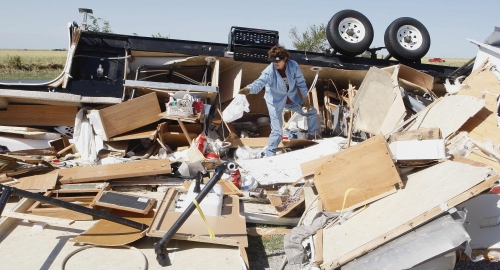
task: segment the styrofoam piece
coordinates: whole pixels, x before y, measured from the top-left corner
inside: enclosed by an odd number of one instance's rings
[[[16,138],[10,137],[0,136],[0,145],[6,146],[10,151],[15,151],[31,149],[41,149],[48,148],[50,147],[49,140],[36,140],[30,139]]]
[[[444,139],[439,139],[437,140],[428,140],[396,141],[392,142],[389,146],[392,153],[394,159],[399,160],[426,160],[441,159],[446,158],[445,144]]]

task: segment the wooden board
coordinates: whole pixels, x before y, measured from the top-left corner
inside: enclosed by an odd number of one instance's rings
[[[150,210],[156,201],[154,198],[150,198],[117,192],[111,191],[105,191],[98,194],[93,201],[92,206],[95,205],[115,209],[134,212],[143,214],[147,214]]]
[[[280,234],[282,235],[290,233],[292,229],[284,228],[263,228],[255,227],[251,227],[247,229],[247,232],[249,236],[265,236],[263,237],[270,236]]]
[[[1,216],[25,220],[41,222],[44,222],[48,224],[53,225],[65,226],[73,224],[75,221],[73,220],[60,218],[56,218],[41,216],[29,214],[19,213],[7,211],[3,211]]]
[[[18,180],[20,183],[13,186],[19,189],[28,190],[34,190],[46,192],[47,190],[54,189],[56,185],[57,181],[59,175],[57,169],[44,174],[31,176],[20,178]]]
[[[142,231],[138,229],[127,226],[110,221],[101,219],[89,229],[75,238],[70,239],[70,241],[82,244],[89,244],[105,246],[121,246],[135,241],[141,238],[145,235],[146,231]],[[146,215],[119,210],[112,210],[110,213],[124,218],[148,225],[153,221],[154,211],[151,211]]]
[[[363,142],[336,154],[316,169],[314,177],[314,183],[319,194],[324,208],[329,212],[341,211],[343,209],[347,209],[368,203],[383,196],[395,192],[397,188],[402,188],[403,184],[387,147],[384,137],[380,134]],[[350,189],[357,189],[349,192],[345,200],[344,199],[346,191]]]
[[[0,217],[0,237],[2,237],[2,239],[5,234],[9,233],[11,228],[14,224],[14,223],[18,221],[17,219],[8,217]],[[17,205],[16,205],[9,211],[11,212],[20,213],[24,213],[32,206],[35,201],[30,199],[24,198],[22,198]]]
[[[0,125],[15,126],[74,126],[76,115],[78,111],[78,107],[74,106],[62,106],[40,105],[9,105],[6,111],[0,111]]]
[[[232,195],[224,197],[222,212],[222,216],[205,216],[208,223],[215,235],[215,238],[210,238],[208,232],[206,225],[199,214],[193,212],[173,237],[175,239],[212,243],[226,245],[247,247],[248,245],[245,218],[240,215],[239,202],[238,196]],[[179,191],[173,189],[169,189],[161,203],[153,223],[147,233],[148,236],[163,237],[182,213],[173,211],[176,197]]]
[[[440,98],[433,106],[429,106],[425,109],[419,112],[414,124],[410,128],[409,130],[415,130],[421,128],[429,128],[436,127],[440,128],[443,138],[446,138],[455,132],[460,129],[460,127],[483,108],[485,104],[484,100],[479,99],[471,96],[463,95],[457,95],[453,96],[448,96]]]
[[[60,180],[59,178],[59,183],[64,184],[74,183],[93,182],[104,180],[108,180],[125,178],[152,175],[172,173],[169,161],[165,159],[161,160],[147,160],[105,165],[99,165],[83,167],[74,167],[72,168],[59,170]]]
[[[235,65],[220,71],[219,86],[220,102],[224,102],[230,100],[235,97],[241,86],[242,68],[242,64],[235,63]]]
[[[152,93],[115,105],[97,111],[104,133],[105,140],[109,140],[111,138],[158,121],[161,119],[157,116],[161,113],[158,100],[156,93]]]
[[[156,126],[153,127],[149,126],[148,127],[144,127],[134,130],[125,133],[120,135],[115,136],[109,139],[109,141],[119,141],[137,139],[152,139],[155,137],[156,131]]]
[[[498,177],[491,177],[491,170],[481,167],[476,167],[461,163],[446,161],[408,176],[408,180],[405,188],[392,195],[375,202],[349,219],[340,226],[336,225],[323,230],[323,255],[325,262],[320,266],[325,269],[332,269],[368,252],[373,249],[418,226],[446,211],[450,208],[472,197],[494,185]]]
[[[27,212],[35,215],[42,216],[57,218],[61,218],[75,220],[93,220],[93,216],[74,211],[68,209],[47,204],[37,201],[31,205]],[[80,191],[74,190],[70,191],[60,190],[49,191],[44,194],[44,196],[56,198],[64,201],[69,202],[90,208],[90,205],[94,199],[97,193],[101,191],[100,189],[95,189],[93,190]]]

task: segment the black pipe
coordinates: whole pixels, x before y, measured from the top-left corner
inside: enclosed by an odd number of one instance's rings
[[[2,191],[2,195],[0,198],[0,215],[1,215],[7,199],[10,195],[15,195],[57,206],[104,219],[137,229],[143,231],[148,228],[148,225],[144,224],[134,221],[118,216],[110,214],[106,212],[93,209],[89,208],[83,206],[60,200],[51,197],[45,196],[35,193],[30,192],[12,187],[5,186],[0,184],[0,187]]]
[[[171,239],[189,217],[192,213],[196,207],[192,201],[190,204],[177,220],[167,232],[160,241],[154,244],[154,247],[157,258],[156,258],[159,264],[164,267],[170,265],[170,261],[168,257],[163,251],[166,250],[166,246]],[[226,162],[215,167],[215,172],[213,176],[196,197],[195,200],[200,204],[204,198],[212,189],[222,176],[224,172],[230,165],[230,163]]]
[[[1,215],[2,214],[9,197],[10,197],[12,191],[10,190],[12,189],[6,189],[2,187],[2,195],[0,197],[0,217]]]
[[[195,184],[195,188],[194,186],[193,192],[198,194],[199,192],[200,194],[201,188],[201,184],[203,177],[203,176],[202,172],[198,171],[196,175]]]

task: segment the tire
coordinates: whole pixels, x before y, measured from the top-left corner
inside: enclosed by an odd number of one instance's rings
[[[369,20],[362,14],[354,10],[343,10],[336,13],[330,20],[327,26],[326,32],[327,40],[334,50],[346,56],[355,56],[364,52],[369,48],[373,40],[374,33],[373,28]],[[349,29],[349,31],[345,31],[344,29]]]
[[[384,42],[387,50],[393,57],[401,61],[413,61],[418,60],[427,54],[431,44],[430,36],[425,26],[417,20],[409,17],[401,17],[392,22],[385,31],[384,38]]]

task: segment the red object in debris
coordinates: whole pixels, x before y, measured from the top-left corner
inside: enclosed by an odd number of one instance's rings
[[[446,61],[440,58],[432,58],[427,61],[432,62],[444,62]]]
[[[204,154],[205,148],[205,147],[207,140],[204,134],[202,132],[195,140],[195,142],[196,146],[201,153]]]
[[[234,170],[231,175],[233,184],[237,187],[240,187],[241,179],[241,175],[239,170],[237,169],[238,170]]]
[[[500,186],[496,186],[491,189],[491,193],[500,194]]]
[[[205,157],[205,158],[209,159],[211,158],[220,159],[220,158],[217,154],[213,152],[210,152],[204,155]]]
[[[202,113],[204,109],[204,105],[203,102],[199,101],[197,101],[193,102],[194,115],[195,114]]]

